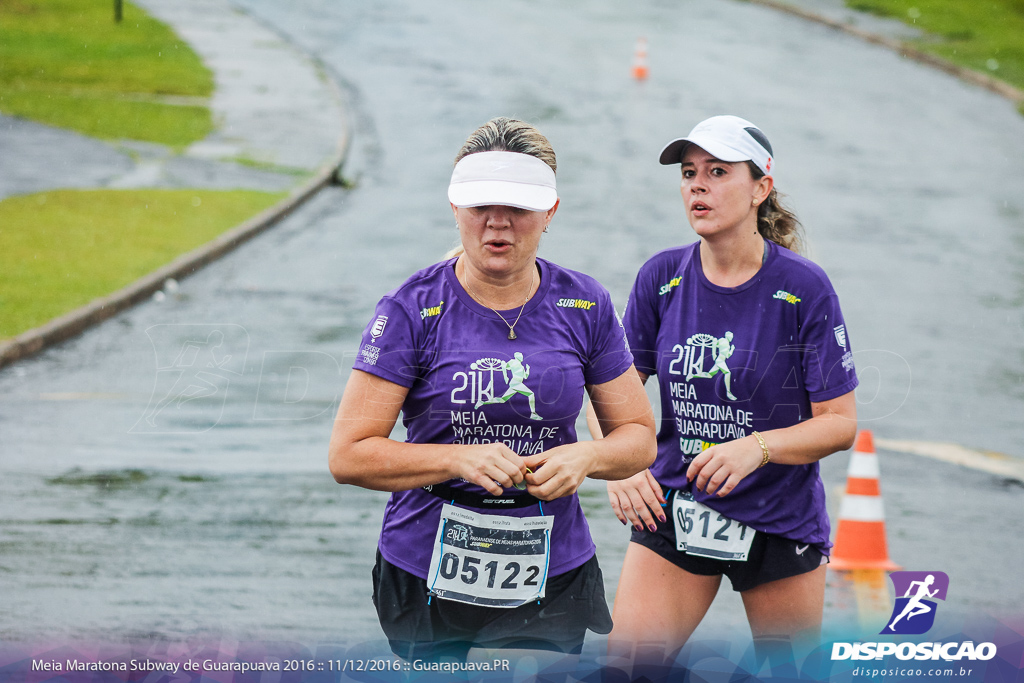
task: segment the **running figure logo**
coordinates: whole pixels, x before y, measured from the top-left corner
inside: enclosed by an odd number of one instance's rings
[[[731,372],[726,361],[735,353],[735,347],[732,343],[733,335],[732,331],[726,331],[724,337],[718,338],[708,334],[695,334],[687,340],[687,357],[686,364],[688,381],[694,378],[712,378],[721,371],[723,375],[726,393],[729,400],[736,401],[737,397],[731,392]],[[710,371],[704,371],[705,349],[709,348],[714,364]],[[699,359],[697,356],[699,348]]]
[[[485,398],[484,392],[482,392],[475,406],[478,410],[481,406],[505,403],[518,394],[527,397],[531,413],[530,419],[537,420],[543,419],[536,411],[536,398],[534,392],[526,386],[525,381],[530,377],[530,366],[522,362],[524,358],[522,352],[515,352],[513,359],[505,362],[498,359],[488,358],[482,359],[470,365],[472,370],[491,370],[491,398]],[[493,398],[493,374],[496,369],[501,369],[503,379],[509,385],[506,391],[501,397]]]
[[[948,575],[942,572],[934,571],[925,572],[897,571],[890,575],[897,595],[894,608],[888,623],[880,633],[885,635],[892,634],[917,635],[926,633],[933,625],[937,607],[936,602],[928,598],[945,600],[949,582]]]
[[[206,431],[219,423],[226,403],[228,389],[232,381],[242,377],[249,344],[248,333],[240,326],[231,324],[217,325],[164,324],[151,327],[146,330],[156,355],[155,383],[150,401],[143,415],[129,431],[133,433],[193,433]]]

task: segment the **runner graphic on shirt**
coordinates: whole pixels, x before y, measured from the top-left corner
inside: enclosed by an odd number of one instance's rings
[[[518,393],[527,397],[531,412],[530,419],[537,420],[543,419],[536,411],[536,400],[534,392],[525,385],[525,380],[530,376],[530,366],[523,363],[523,356],[521,352],[516,352],[513,359],[501,364],[502,377],[508,385],[506,392],[500,397],[486,400],[480,399],[476,404],[477,409],[484,405],[492,405],[506,402]]]
[[[929,591],[929,587],[934,583],[935,579],[934,575],[930,574],[922,581],[915,581],[911,582],[904,596],[910,598],[901,612],[887,628],[892,631],[897,622],[905,616],[908,621],[913,617],[930,612],[933,609],[927,604],[921,602],[926,597],[932,597],[940,591],[937,587],[934,591]],[[911,594],[917,586],[916,593],[912,597]]]
[[[724,337],[715,339],[709,335],[698,335],[702,337],[709,337],[708,343],[702,343],[701,346],[710,346],[714,364],[711,370],[707,372],[699,372],[688,375],[687,379],[698,378],[711,378],[719,372],[723,373],[726,393],[729,400],[737,400],[736,396],[731,392],[731,372],[726,363],[735,351],[735,347],[732,343],[733,335],[732,331],[726,331]]]

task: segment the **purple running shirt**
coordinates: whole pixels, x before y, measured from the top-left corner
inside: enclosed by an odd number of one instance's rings
[[[803,257],[767,241],[766,260],[755,276],[737,288],[716,287],[703,275],[698,242],[657,253],[639,270],[623,319],[638,371],[659,377],[662,411],[657,460],[649,469],[663,487],[692,492],[697,501],[754,529],[811,544],[828,553],[830,528],[818,463],[795,466],[770,463],[750,474],[728,495],[721,498],[695,490],[684,475],[691,460],[708,447],[759,432],[791,426],[811,417],[811,402],[822,402],[851,392],[858,384],[850,345],[837,297],[823,270]]]
[[[381,299],[363,337],[354,367],[410,389],[402,408],[408,443],[463,444],[502,442],[524,457],[576,441],[575,421],[581,410],[585,385],[609,382],[630,369],[633,360],[608,292],[594,279],[539,258],[540,286],[515,325],[516,340],[508,340],[509,327],[495,312],[470,298],[454,275],[455,258],[422,269]],[[392,493],[385,512],[378,549],[389,562],[421,578],[426,578],[443,500],[421,489]],[[555,515],[549,574],[553,576],[576,568],[591,558],[596,550],[576,494],[542,504],[544,515]],[[540,505],[512,509],[474,508],[483,512],[521,517],[541,515]],[[487,494],[486,489],[454,478],[446,483],[473,493]],[[511,325],[521,311],[517,308],[500,312]],[[518,489],[508,488],[505,496],[523,495]]]

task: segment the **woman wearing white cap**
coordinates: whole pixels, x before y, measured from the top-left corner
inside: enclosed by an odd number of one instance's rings
[[[774,153],[765,135],[748,121],[732,116],[716,116],[697,125],[687,137],[674,140],[660,153],[662,165],[682,164],[681,190],[688,220],[700,240],[656,254],[640,269],[623,319],[640,377],[659,376],[662,412],[657,461],[646,471],[608,486],[611,505],[621,522],[634,524],[614,605],[613,643],[661,642],[671,651],[683,645],[706,614],[725,574],[741,595],[754,638],[816,636],[821,624],[830,528],[817,460],[851,446],[856,432],[855,374],[849,342],[836,294],[822,269],[797,254],[799,225],[792,214],[780,206],[774,186]]]
[[[408,657],[464,654],[470,645],[539,647],[567,651],[579,650],[586,629],[605,634],[612,628],[594,546],[575,491],[585,478],[619,479],[651,465],[655,454],[653,417],[607,291],[593,279],[537,257],[538,244],[557,208],[554,153],[546,139],[530,124],[499,117],[473,132],[457,156],[448,194],[462,242],[458,255],[419,271],[380,301],[366,331],[333,428],[329,467],[338,482],[393,492],[386,508],[374,573],[374,601],[383,628],[395,653]],[[586,389],[609,436],[605,443],[577,442],[574,424]],[[405,443],[388,438],[401,411],[408,434]]]

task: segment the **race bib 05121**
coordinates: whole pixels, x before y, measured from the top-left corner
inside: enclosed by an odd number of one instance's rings
[[[691,494],[679,492],[673,498],[673,514],[677,545],[677,550],[684,551],[691,555],[731,561],[746,561],[755,533],[753,529],[721,514],[694,500]]]

